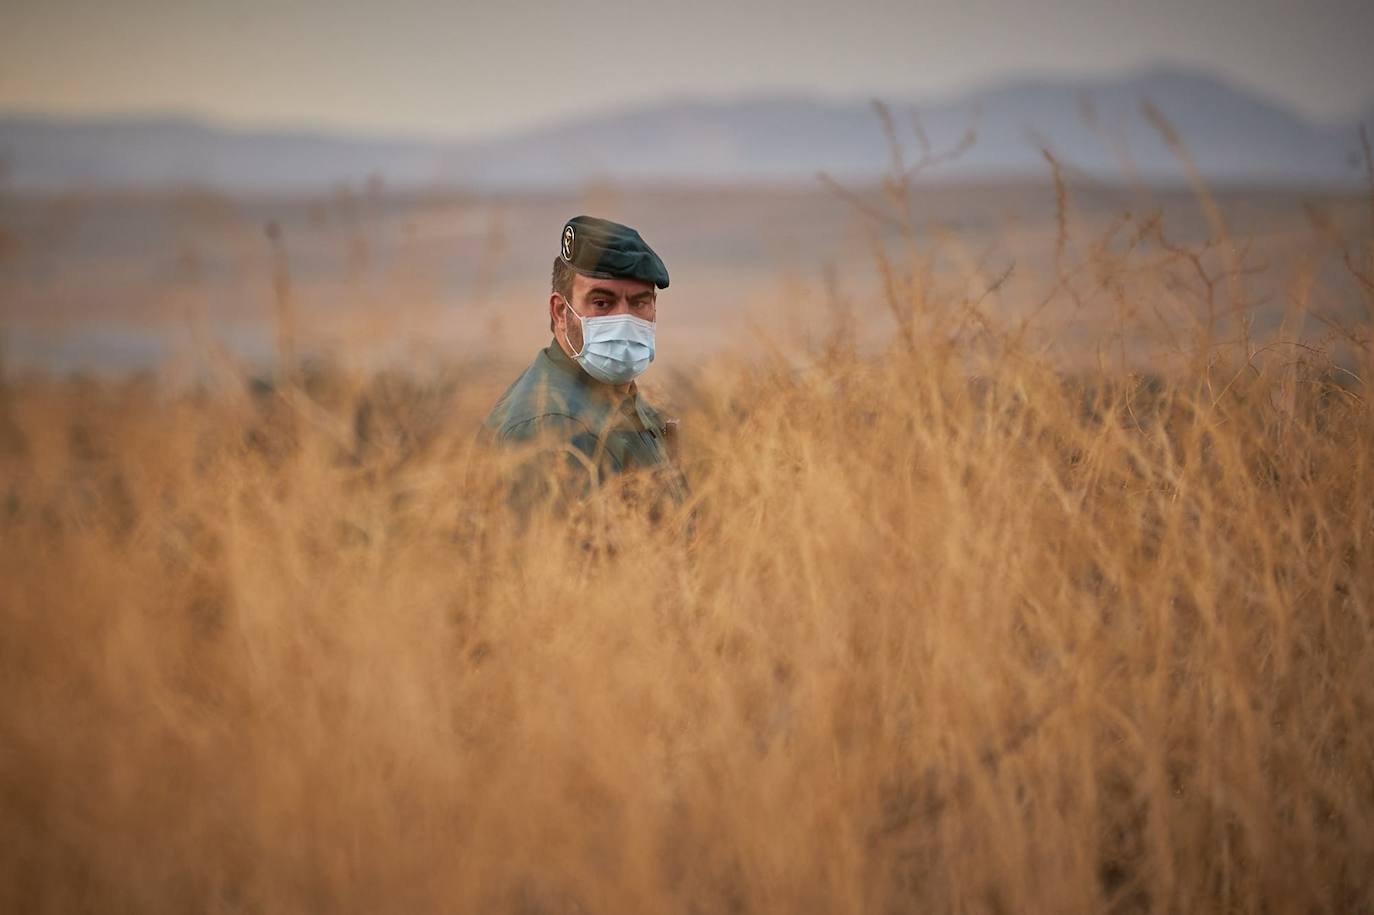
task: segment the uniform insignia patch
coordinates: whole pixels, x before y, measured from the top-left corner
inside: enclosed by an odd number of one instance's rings
[[[573,225],[566,225],[563,233],[562,242],[562,255],[565,261],[572,261],[575,236]]]

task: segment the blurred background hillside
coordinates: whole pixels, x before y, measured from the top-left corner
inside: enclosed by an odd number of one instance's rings
[[[863,304],[874,290],[873,253],[903,227],[871,214],[898,143],[908,164],[929,160],[907,188],[916,236],[930,249],[932,276],[1009,314],[1036,312],[1048,343],[1089,356],[1118,310],[1096,293],[1079,295],[1061,323],[1040,305],[1064,256],[1060,230],[1070,226],[1119,249],[1163,224],[1172,243],[1212,246],[1248,238],[1243,258],[1258,326],[1276,325],[1293,282],[1310,277],[1324,316],[1348,315],[1357,302],[1347,274],[1328,253],[1368,236],[1360,124],[1374,122],[1374,68],[1359,36],[1374,27],[1368,5],[1329,2],[1298,13],[1286,5],[1178,4],[1108,13],[1090,4],[1054,3],[1032,22],[1012,3],[917,11],[877,2],[845,14],[821,4],[706,4],[690,15],[613,2],[573,11],[520,2],[494,12],[404,2],[384,15],[364,4],[174,8],[144,0],[115,12],[87,4],[21,4],[0,45],[0,352],[10,369],[118,371],[201,364],[214,353],[260,367],[271,357],[283,288],[302,352],[346,351],[365,361],[425,357],[517,363],[542,342],[546,276],[559,224],[584,211],[634,223],[666,257],[674,280],[663,309],[665,360],[686,366],[785,321],[819,332],[851,305],[861,335],[881,340],[892,324]],[[1198,200],[1202,185],[1216,195],[1222,224]],[[873,101],[891,111],[887,130]]]

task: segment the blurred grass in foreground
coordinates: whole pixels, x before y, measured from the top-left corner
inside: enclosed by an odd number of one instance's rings
[[[975,299],[933,294],[907,256],[877,259],[897,333],[879,354],[859,351],[840,329],[799,352],[717,363],[675,385],[693,503],[655,526],[607,493],[570,518],[540,515],[518,530],[499,503],[508,461],[474,446],[475,423],[505,379],[287,369],[270,385],[234,377],[178,394],[151,383],[29,379],[0,388],[0,908],[9,911],[333,911],[706,912],[1362,910],[1374,897],[1374,418],[1370,411],[1371,249],[1346,255],[1370,310],[1339,329],[1340,363],[1281,327],[1272,340],[1252,340],[1221,269],[1181,330],[1175,359],[1151,375],[1062,367]],[[1109,283],[1114,264],[1100,251],[1086,268]]]

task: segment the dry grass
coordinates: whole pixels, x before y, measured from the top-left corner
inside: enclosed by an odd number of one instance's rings
[[[471,434],[499,379],[294,372],[270,388],[230,375],[196,393],[171,393],[149,382],[23,381],[0,391],[0,908],[6,911],[713,912],[1037,911],[1353,911],[1374,908],[1374,439],[1368,314],[1343,321],[1340,366],[1280,328],[1273,346],[1249,337],[1232,252],[1174,246],[1148,221],[1120,247],[1059,237],[1059,300],[1090,279],[1157,327],[1162,300],[1190,319],[1173,322],[1175,359],[1150,376],[1127,373],[1124,358],[1071,374],[1032,343],[1022,320],[1000,322],[979,293],[931,289],[914,245],[879,256],[896,333],[879,354],[855,349],[840,331],[801,352],[719,364],[675,385],[694,496],[684,515],[655,525],[607,497],[585,507],[582,526],[542,514],[521,531],[499,506],[504,461],[475,447]],[[1368,277],[1370,251],[1354,249],[1348,263]],[[1174,269],[1207,281],[1180,287]]]

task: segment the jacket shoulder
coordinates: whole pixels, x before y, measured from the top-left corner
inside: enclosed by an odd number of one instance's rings
[[[542,431],[555,431],[569,422],[579,422],[583,398],[572,379],[563,378],[548,362],[542,353],[511,385],[493,407],[483,424],[483,433],[497,440],[522,440]]]

